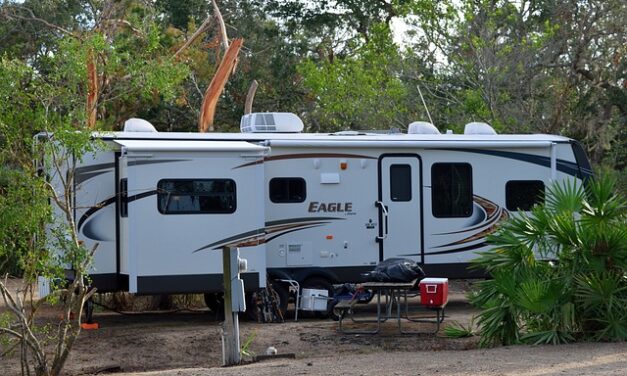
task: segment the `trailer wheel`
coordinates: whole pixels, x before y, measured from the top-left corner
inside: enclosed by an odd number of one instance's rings
[[[314,312],[313,316],[317,318],[329,318],[332,313],[333,309],[332,299],[334,295],[334,291],[331,282],[324,278],[320,277],[313,277],[304,281],[301,286],[303,288],[326,290],[328,291],[328,297],[330,298],[327,303],[327,311],[318,311]]]
[[[221,293],[205,293],[204,298],[206,306],[216,315],[217,320],[224,320],[224,294],[220,292]]]

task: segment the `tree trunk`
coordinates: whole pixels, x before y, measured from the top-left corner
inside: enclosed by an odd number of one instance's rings
[[[203,133],[209,131],[215,130],[213,124],[215,113],[215,109],[219,98],[233,70],[240,50],[244,40],[240,38],[233,41],[223,58],[214,76],[205,93],[201,107],[198,128],[199,132]]]

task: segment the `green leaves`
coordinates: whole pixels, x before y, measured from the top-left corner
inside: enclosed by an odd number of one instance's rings
[[[9,273],[15,275],[21,275],[25,270],[29,272],[36,268],[37,255],[40,251],[43,225],[49,218],[50,209],[46,199],[45,188],[41,179],[29,177],[30,172],[7,168],[3,166],[0,170],[0,274]],[[39,238],[34,236],[39,234]]]
[[[503,344],[521,342],[536,344],[554,344],[567,342],[582,338],[598,340],[623,340],[627,338],[627,242],[625,198],[614,190],[614,179],[601,175],[594,180],[589,181],[585,189],[577,182],[567,181],[548,188],[545,206],[534,208],[530,215],[516,215],[503,225],[489,240],[497,247],[496,251],[483,253],[474,261],[475,267],[482,267],[494,278],[478,284],[471,297],[471,302],[483,310],[478,316],[483,345]]]
[[[310,59],[298,65],[298,71],[303,77],[303,83],[314,98],[317,106],[315,113],[324,123],[329,125],[328,130],[361,129],[382,129],[389,128],[395,118],[408,111],[404,106],[407,91],[402,81],[397,77],[395,72],[401,60],[397,47],[393,42],[390,29],[384,24],[377,24],[371,28],[369,41],[363,45],[356,47],[354,55],[337,56],[330,60],[317,61]]]

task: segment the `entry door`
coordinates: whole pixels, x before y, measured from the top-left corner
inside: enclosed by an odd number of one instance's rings
[[[383,156],[380,162],[380,188],[378,205],[380,222],[378,239],[380,247],[380,255],[381,259],[396,257],[410,258],[423,263],[421,211],[421,159],[415,155]]]

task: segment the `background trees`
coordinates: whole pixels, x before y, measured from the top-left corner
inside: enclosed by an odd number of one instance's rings
[[[405,128],[410,121],[427,119],[417,88],[422,88],[436,127],[458,131],[470,120],[490,122],[500,133],[531,132],[558,133],[580,139],[586,146],[594,162],[607,163],[622,171],[625,161],[626,88],[625,25],[627,6],[623,1],[521,1],[487,0],[470,2],[413,0],[352,1],[257,0],[243,1],[218,0],[230,38],[245,37],[236,72],[228,82],[216,112],[217,131],[237,130],[249,84],[255,79],[260,83],[253,110],[295,112],[305,119],[307,131]],[[195,131],[203,90],[211,79],[222,54],[211,31],[175,62],[168,58],[213,10],[207,0],[136,0],[114,1],[58,0],[13,2],[9,0],[0,2],[0,55],[27,62],[44,76],[54,72],[49,60],[65,36],[97,29],[117,50],[126,50],[133,59],[111,60],[102,65],[99,89],[103,102],[96,116],[104,128],[117,130],[124,119],[132,115],[146,118],[163,131]],[[113,88],[126,85],[124,92],[146,80],[169,82],[160,66],[179,63],[177,84],[155,96],[119,96]],[[120,66],[130,64],[125,75],[119,76]],[[142,64],[158,64],[148,69],[141,73]],[[97,59],[106,60],[106,52],[101,51]]]
[[[277,1],[222,1],[218,1],[231,38],[245,37],[237,68],[218,103],[216,122],[218,131],[236,131],[243,111],[247,89],[254,78],[259,82],[254,111],[291,111],[305,119],[306,130],[323,132],[350,129],[404,129],[409,122],[428,118],[417,93],[421,87],[436,127],[458,131],[470,120],[490,122],[500,133],[537,132],[562,134],[583,141],[594,163],[604,163],[622,172],[627,158],[627,86],[626,31],[627,5],[622,1],[519,1],[486,0],[475,2],[404,0],[359,2],[350,0],[312,2],[301,0]],[[0,2],[0,140],[4,177],[30,162],[30,136],[42,129],[41,118],[65,118],[77,127],[84,123],[82,101],[90,92],[95,99],[94,113],[98,129],[117,130],[129,116],[148,118],[161,131],[195,131],[203,92],[214,74],[222,55],[215,33],[209,32],[175,59],[174,53],[212,11],[211,3],[205,0],[140,0],[106,1],[69,0],[23,1],[4,0]],[[94,88],[86,86],[87,75],[95,73]]]

